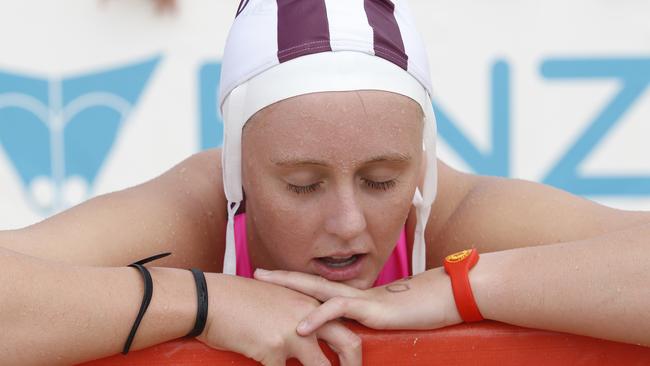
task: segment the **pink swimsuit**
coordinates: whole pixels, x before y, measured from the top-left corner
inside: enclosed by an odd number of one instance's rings
[[[407,254],[406,233],[404,228],[395,248],[385,264],[373,286],[380,286],[408,276],[410,275]],[[237,275],[243,277],[252,278],[253,270],[248,253],[246,233],[246,218],[245,213],[235,215],[234,227]]]

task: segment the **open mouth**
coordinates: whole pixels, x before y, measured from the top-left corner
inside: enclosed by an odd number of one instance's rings
[[[354,264],[361,256],[361,254],[352,255],[347,257],[321,257],[317,258],[318,261],[324,264],[329,267],[336,268],[342,268]]]
[[[336,256],[318,257],[314,259],[315,267],[315,273],[331,281],[344,281],[353,279],[359,277],[362,273],[364,266],[364,259],[367,254],[353,254],[355,255],[343,256]]]

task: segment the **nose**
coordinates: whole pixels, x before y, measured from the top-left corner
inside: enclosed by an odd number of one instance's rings
[[[332,201],[328,208],[328,216],[325,225],[325,230],[329,233],[337,236],[342,239],[347,241],[355,238],[365,231],[367,223],[366,222],[363,209],[353,191],[353,189],[341,191],[331,196]]]

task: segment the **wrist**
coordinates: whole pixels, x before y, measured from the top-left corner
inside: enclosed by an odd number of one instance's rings
[[[183,269],[156,267],[149,268],[153,281],[153,296],[149,307],[146,313],[133,343],[132,350],[146,347],[185,336],[193,328],[196,317],[197,305],[196,286],[191,272]],[[134,308],[134,315],[138,311]]]
[[[443,267],[445,271],[449,276],[457,309],[464,322],[476,322],[484,319],[478,307],[474,297],[474,292],[470,282],[469,273],[475,266],[479,260],[479,255],[477,249],[466,249],[446,256],[443,262]]]
[[[485,319],[498,320],[498,311],[503,309],[501,303],[504,288],[508,287],[504,274],[504,270],[508,265],[504,263],[507,258],[506,252],[493,252],[481,254],[480,260],[469,273],[469,279],[476,304],[482,315]]]
[[[452,285],[449,276],[445,272],[444,267],[440,267],[436,269],[439,273],[438,277],[442,279],[442,298],[447,300],[444,303],[445,324],[443,325],[446,326],[453,325],[463,323],[463,320],[457,308],[454,295]]]
[[[208,312],[205,326],[203,332],[195,338],[205,343],[209,343],[207,338],[211,333],[212,322],[215,321],[215,316],[218,317],[222,315],[222,311],[214,311],[217,309],[223,309],[224,304],[224,300],[223,296],[216,296],[212,293],[220,294],[227,293],[231,293],[231,287],[230,279],[238,280],[242,278],[240,277],[219,273],[204,273],[209,295],[208,298]],[[220,322],[218,318],[216,322]]]

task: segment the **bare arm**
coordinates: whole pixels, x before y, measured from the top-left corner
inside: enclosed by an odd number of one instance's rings
[[[20,230],[0,232],[0,246],[35,257],[74,264],[106,266],[122,266],[153,254],[169,251],[174,254],[157,262],[160,266],[187,268],[193,266],[212,272],[221,272],[226,221],[225,210],[226,205],[221,180],[221,150],[214,149],[196,154],[177,165],[159,177],[135,187],[97,197],[34,225]]]
[[[199,267],[206,271],[221,271],[219,224],[223,219],[218,210],[220,193],[220,150],[213,150],[194,155],[159,177],[135,187],[98,197],[24,229],[0,232],[0,266],[2,273],[0,284],[0,345],[0,359],[11,364],[69,364],[97,358],[120,352],[137,314],[143,294],[143,281],[137,270],[123,266],[136,260],[168,250],[175,254],[155,263],[171,267]],[[155,289],[152,301],[133,343],[134,350],[185,335],[193,325],[196,309],[194,282],[190,271],[155,267],[151,270]]]
[[[650,223],[588,239],[551,245],[515,249],[485,254],[470,274],[470,279],[478,307],[486,318],[527,327],[559,331],[636,344],[650,347],[650,313],[647,308],[650,303],[650,264]]]
[[[451,172],[463,176],[469,189],[431,244],[437,246],[433,258],[429,258],[432,267],[439,266],[445,254],[472,247],[478,248],[482,259],[469,274],[479,307],[487,318],[522,326],[560,331],[650,346],[650,313],[646,310],[650,300],[650,264],[650,212],[620,210],[604,206],[551,187],[527,181],[489,177],[481,177]]]
[[[121,352],[142,301],[144,284],[137,269],[125,267],[120,268],[77,266],[43,260],[24,255],[0,248],[0,265],[3,281],[0,281],[0,323],[2,327],[0,334],[0,358],[3,364],[13,365],[72,364],[99,358]],[[150,268],[154,284],[153,298],[134,339],[131,350],[135,350],[183,336],[191,330],[194,323],[196,311],[196,296],[191,271],[166,268]]]

